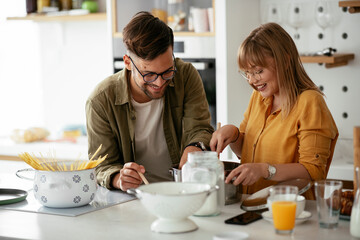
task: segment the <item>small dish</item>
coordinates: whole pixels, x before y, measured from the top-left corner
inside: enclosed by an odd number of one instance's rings
[[[231,231],[229,232],[225,232],[219,233],[213,236],[213,240],[244,240],[248,238],[249,236],[249,234],[245,232],[239,231]]]
[[[305,211],[304,211],[296,218],[295,223],[296,224],[300,224],[310,219],[312,215],[311,212]],[[262,213],[262,217],[266,220],[270,222],[272,222],[273,221],[271,213],[268,211],[266,211]]]
[[[20,202],[26,199],[26,198],[28,194],[26,191],[18,189],[6,189],[0,188],[0,205],[10,204]]]

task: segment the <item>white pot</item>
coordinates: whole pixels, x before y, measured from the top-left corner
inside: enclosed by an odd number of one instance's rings
[[[85,169],[87,170],[71,171],[45,171],[35,170],[35,176],[33,180],[33,189],[35,198],[37,199],[39,203],[47,207],[58,208],[62,208],[77,207],[85,205],[89,203],[94,199],[97,188],[95,169]],[[22,171],[29,171],[29,169],[26,169],[17,171],[17,176],[21,178],[25,178],[18,173]]]

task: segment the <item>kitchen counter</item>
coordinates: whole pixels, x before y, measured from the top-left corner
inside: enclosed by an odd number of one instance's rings
[[[76,143],[68,141],[54,142],[45,142],[41,141],[28,143],[16,143],[9,138],[1,137],[0,140],[0,160],[8,159],[15,160],[20,160],[17,155],[24,152],[33,153],[38,156],[40,152],[45,156],[52,151],[55,151],[57,160],[74,160],[78,159],[81,160],[88,160],[88,154],[87,150],[88,148],[87,141],[87,137],[82,136],[77,139]]]
[[[87,160],[88,156],[87,147],[88,149],[87,140],[87,136],[78,138],[77,143],[67,142],[42,142],[24,143],[18,144],[13,141],[9,138],[0,137],[0,160],[8,159],[13,160],[21,160],[17,157],[19,153],[26,152],[33,153],[39,156],[39,152],[47,154],[51,150],[55,150],[57,159],[62,160],[73,160],[78,158],[81,160]],[[328,178],[353,181],[354,172],[353,163],[352,159],[344,158],[340,157],[335,154],[331,165],[328,174]],[[238,161],[237,159],[234,161]]]
[[[216,233],[231,231],[242,231],[246,232],[250,235],[249,239],[324,239],[328,240],[351,239],[349,231],[350,221],[340,220],[338,229],[320,229],[318,224],[315,201],[307,201],[305,210],[312,212],[312,217],[307,221],[296,225],[294,232],[292,236],[284,236],[275,234],[273,224],[263,219],[246,226],[234,225],[229,225],[224,223],[225,220],[243,212],[240,208],[240,203],[225,206],[220,215],[213,217],[190,217],[200,228],[193,232],[177,234],[163,234],[155,233],[150,230],[150,225],[157,218],[148,212],[141,204],[139,200],[135,200],[124,203],[75,217],[69,217],[53,215],[7,210],[0,210],[0,238],[29,239],[53,239],[51,240],[64,239],[97,239],[170,239],[195,239],[200,240],[205,239],[210,240]],[[21,189],[27,189],[32,186],[29,181],[18,179],[13,172],[23,167],[24,162],[12,161],[4,161],[8,169],[0,168],[0,188],[11,187],[17,187]]]
[[[332,179],[337,179],[342,180],[353,181],[354,179],[354,166],[353,162],[349,160],[350,161],[333,161],[330,167],[327,178]]]

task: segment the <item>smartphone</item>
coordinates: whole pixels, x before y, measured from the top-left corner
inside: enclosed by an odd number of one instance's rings
[[[236,216],[229,219],[225,220],[225,223],[229,224],[246,225],[255,221],[262,219],[262,216],[254,212],[247,211],[249,212],[246,212]]]

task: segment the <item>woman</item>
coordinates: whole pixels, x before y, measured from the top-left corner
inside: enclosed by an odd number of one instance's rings
[[[300,178],[314,180],[325,179],[330,165],[338,134],[337,127],[325,102],[322,93],[305,72],[294,42],[287,32],[276,23],[267,23],[252,31],[239,48],[238,53],[238,64],[243,76],[254,89],[247,109],[244,115],[244,119],[238,128],[232,125],[225,125],[213,134],[210,144],[211,150],[221,153],[226,146],[230,145],[231,149],[241,160],[241,165],[233,170],[226,178],[226,183],[233,181],[234,185],[242,184],[244,193],[250,194],[281,181]],[[313,193],[306,193],[308,199],[313,198]]]

